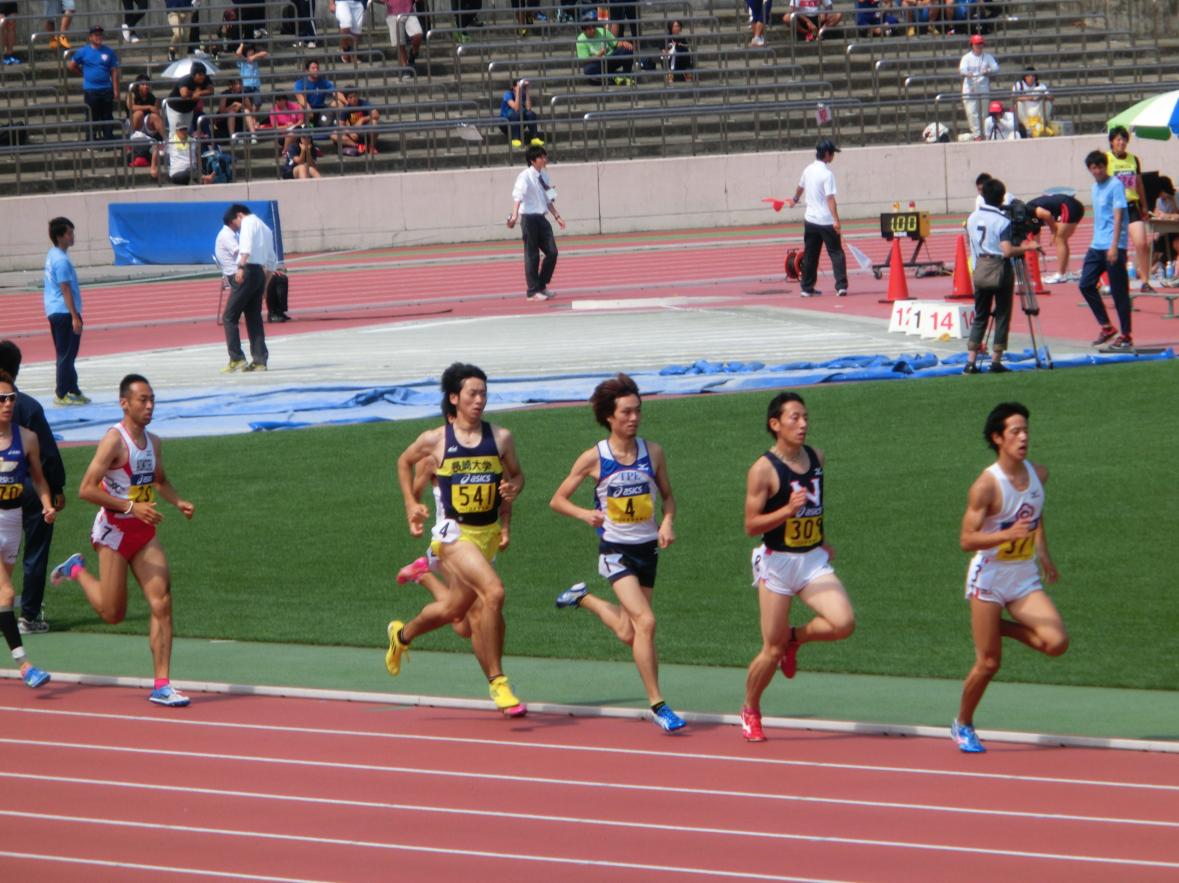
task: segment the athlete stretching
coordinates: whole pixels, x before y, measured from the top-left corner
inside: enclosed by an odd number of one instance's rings
[[[584,583],[578,583],[557,597],[557,608],[581,607],[592,612],[624,643],[630,646],[656,722],[665,732],[674,732],[686,724],[664,701],[658,683],[658,663],[655,645],[656,622],[651,603],[660,549],[668,548],[675,540],[673,525],[676,509],[662,447],[638,437],[642,403],[637,386],[629,376],[620,374],[597,385],[590,400],[596,420],[609,431],[609,436],[581,454],[549,503],[555,512],[580,520],[597,530],[599,537],[599,574],[609,581],[620,603],[616,605],[589,593]],[[572,502],[573,493],[587,478],[594,483],[593,509],[581,508]],[[662,499],[662,520],[656,521],[654,503],[656,491]]]
[[[811,641],[833,641],[848,638],[856,627],[854,613],[844,587],[829,564],[835,555],[825,537],[823,500],[824,460],[822,452],[805,444],[809,424],[807,410],[800,396],[789,391],[778,394],[768,406],[766,427],[775,443],[748,471],[744,523],[748,536],[763,535],[763,544],[755,549],[752,557],[754,584],[758,587],[762,648],[749,666],[741,720],[744,739],[751,742],[765,741],[760,712],[760,699],[779,665],[788,679],[796,673],[796,655],[800,646]],[[797,595],[817,614],[801,630],[790,625],[789,614],[793,597]]]
[[[1049,553],[1043,519],[1047,468],[1027,461],[1029,411],[1019,403],[1002,403],[994,408],[985,422],[984,438],[997,455],[996,462],[983,471],[970,488],[960,536],[961,549],[975,552],[967,573],[966,596],[969,600],[976,660],[964,684],[958,717],[952,724],[951,734],[961,751],[974,754],[985,751],[973,728],[973,715],[988,684],[1000,668],[1002,638],[1012,638],[1052,657],[1065,653],[1069,640],[1062,618],[1041,583],[1055,583],[1059,575]],[[1005,607],[1014,621],[1001,618]]]
[[[82,554],[75,554],[53,569],[51,580],[55,586],[65,579],[77,580],[90,604],[104,621],[113,624],[121,622],[126,614],[128,567],[135,576],[150,607],[150,643],[154,667],[154,688],[148,698],[153,703],[173,707],[188,706],[190,699],[171,686],[169,681],[173,631],[169,568],[165,554],[155,533],[164,516],[156,508],[157,495],[177,508],[186,518],[192,519],[195,505],[181,498],[167,478],[163,465],[161,440],[146,430],[154,413],[155,395],[148,381],[138,374],[124,376],[118,391],[124,418],[107,431],[82,479],[79,497],[100,507],[92,526],[91,542],[98,554],[99,578],[86,571]]]
[[[400,673],[401,660],[416,637],[470,615],[472,649],[489,682],[489,692],[497,707],[510,716],[524,715],[526,708],[513,693],[502,668],[504,587],[491,564],[501,543],[500,506],[514,500],[525,485],[511,432],[481,420],[487,397],[486,374],[475,366],[455,362],[442,374],[442,409],[449,422],[421,434],[398,459],[398,475],[411,536],[422,537],[429,511],[414,494],[412,466],[428,455],[434,459],[443,517],[433,527],[431,547],[450,579],[449,593],[428,603],[408,624],[394,619],[388,626],[387,670],[394,676]]]

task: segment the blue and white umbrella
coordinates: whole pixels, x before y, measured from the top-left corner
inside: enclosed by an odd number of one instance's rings
[[[1122,126],[1138,137],[1157,140],[1168,140],[1173,133],[1179,134],[1179,89],[1151,97],[1136,104],[1111,119],[1106,129]]]

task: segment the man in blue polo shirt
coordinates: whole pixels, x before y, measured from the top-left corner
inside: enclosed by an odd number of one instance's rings
[[[82,301],[75,269],[67,254],[68,250],[75,242],[74,226],[68,218],[58,217],[49,221],[49,235],[53,246],[47,253],[44,272],[44,309],[49,322],[56,352],[56,386],[54,403],[60,406],[89,404],[90,400],[81,393],[74,364],[79,350],[82,330]]]
[[[1085,256],[1079,286],[1083,296],[1101,327],[1098,337],[1093,342],[1093,346],[1100,346],[1116,336],[1116,340],[1105,349],[1114,352],[1134,352],[1131,331],[1131,305],[1127,270],[1128,212],[1125,189],[1120,180],[1109,174],[1107,155],[1101,151],[1091,151],[1084,161],[1094,180],[1091,195],[1094,217],[1092,242]],[[1108,274],[1110,290],[1121,327],[1120,336],[1110,322],[1109,316],[1097,288],[1102,272]]]
[[[114,140],[113,113],[115,96],[119,94],[119,58],[113,50],[103,45],[104,29],[100,24],[90,28],[88,44],[78,49],[69,60],[68,67],[70,71],[83,77],[84,101],[90,111],[91,124],[90,140]],[[96,124],[101,122],[107,123],[99,128]]]
[[[320,125],[318,115],[335,95],[336,88],[333,82],[320,74],[320,68],[317,61],[308,61],[305,66],[306,75],[297,80],[294,85],[295,98],[299,105],[306,111],[312,111],[308,115],[308,120],[311,125]]]

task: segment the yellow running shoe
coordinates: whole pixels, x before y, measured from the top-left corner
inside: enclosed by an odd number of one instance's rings
[[[526,712],[526,706],[513,694],[506,675],[500,675],[491,681],[489,687],[489,693],[497,708],[507,716],[514,717],[523,716]]]
[[[403,655],[408,659],[409,647],[398,639],[399,631],[405,626],[403,622],[395,620],[388,623],[387,632],[389,640],[389,648],[386,655],[386,667],[390,675],[395,676],[400,675],[401,661]]]

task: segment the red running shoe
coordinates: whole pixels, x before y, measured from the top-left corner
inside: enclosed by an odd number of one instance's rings
[[[741,722],[742,734],[746,742],[763,742],[767,740],[762,727],[760,711],[755,711],[744,707],[741,712]]]
[[[404,584],[408,582],[417,582],[425,573],[429,572],[429,565],[427,560],[424,556],[418,558],[398,571],[396,578],[397,584]]]
[[[780,667],[783,674],[786,678],[793,679],[797,671],[797,653],[800,646],[799,642],[795,641],[790,641],[780,661]]]

